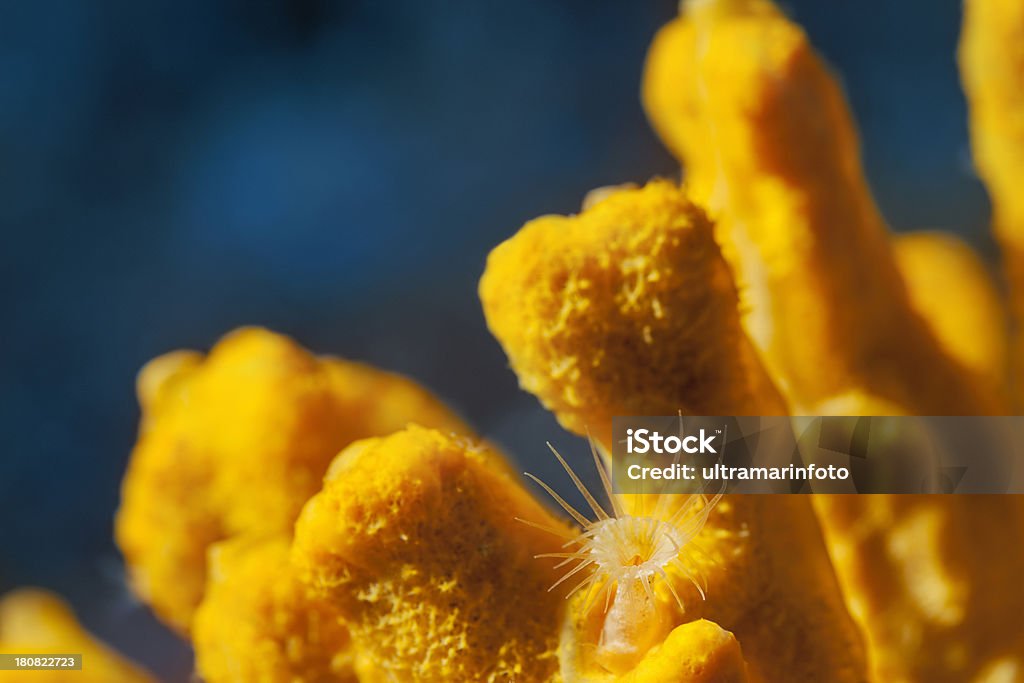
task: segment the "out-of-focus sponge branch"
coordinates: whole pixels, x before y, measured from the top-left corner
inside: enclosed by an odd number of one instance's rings
[[[1021,188],[1024,177],[1024,4],[1015,0],[966,0],[964,4],[964,14],[959,54],[961,76],[969,107],[971,140],[974,163],[989,192],[993,211],[993,229],[1003,251],[1014,321],[1012,384],[1018,408],[1024,399],[1024,250],[1024,193]]]
[[[911,305],[923,318],[946,353],[983,378],[998,391],[1005,392],[1009,360],[1007,315],[999,289],[987,265],[969,245],[951,234],[937,231],[924,231],[893,235],[892,244],[897,265],[907,287]]]
[[[830,532],[826,536],[853,615],[863,625],[871,655],[874,682],[957,683],[964,681],[1017,681],[1024,673],[1024,640],[1020,632],[1020,615],[1024,612],[1024,594],[1020,589],[1020,576],[1024,575],[1024,556],[1015,540],[1024,536],[1024,508],[1016,496],[986,495],[910,495],[852,496],[815,496],[815,504]],[[996,667],[1007,668],[1012,674],[987,679],[982,673]]]
[[[85,631],[69,607],[57,596],[39,589],[24,588],[7,593],[0,601],[0,652],[28,654],[82,654],[82,669],[75,670],[0,671],[0,683],[24,683],[28,681],[42,683],[152,683],[155,679],[135,664],[129,662]]]

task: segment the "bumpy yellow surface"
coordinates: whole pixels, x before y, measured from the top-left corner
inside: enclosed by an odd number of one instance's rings
[[[390,432],[412,421],[445,429],[465,430],[461,422],[436,399],[409,380],[364,365],[331,358],[316,358],[285,337],[252,327],[232,333],[219,342],[204,360],[194,353],[179,352],[153,360],[140,374],[139,391],[143,414],[139,437],[122,488],[122,503],[116,518],[116,539],[127,561],[133,588],[166,621],[181,631],[187,631],[205,583],[206,550],[212,543],[237,535],[288,532],[302,505],[318,488],[329,462],[342,447],[356,439]]]
[[[82,654],[82,670],[0,671],[0,682],[7,683],[150,683],[156,679],[99,642],[83,629],[68,606],[57,596],[38,589],[21,589],[7,594],[0,601],[0,652],[24,654]]]
[[[1005,309],[995,282],[987,266],[967,244],[946,232],[914,232],[894,236],[892,242],[896,262],[907,288],[911,305],[924,319],[946,353],[983,378],[996,390],[1004,390],[1008,368],[1008,323]]]
[[[798,414],[855,384],[921,414],[971,414],[999,412],[1002,404],[976,381],[976,377],[943,350],[911,304],[890,249],[888,234],[863,178],[855,128],[838,85],[812,49],[803,32],[766,0],[708,0],[684,3],[684,14],[660,31],[650,50],[644,84],[644,101],[651,120],[668,145],[679,154],[696,201],[705,203],[718,224],[718,237],[740,283],[749,314],[745,322],[771,373]]]
[[[661,645],[651,650],[641,663],[631,672],[620,679],[620,683],[746,683],[748,679],[741,649],[733,634],[706,620],[698,620],[680,626],[673,630]]]
[[[523,388],[535,394],[569,430],[582,434],[590,429],[605,446],[609,446],[612,415],[657,415],[782,414],[786,411],[774,387],[767,378],[741,326],[737,309],[737,293],[729,270],[714,241],[712,224],[677,185],[658,179],[641,188],[612,189],[577,216],[546,216],[527,223],[516,235],[492,250],[479,287],[488,327],[503,346]]]
[[[290,538],[283,536],[259,539],[242,538],[220,543],[211,548],[208,588],[194,619],[193,634],[197,671],[207,683],[314,683],[324,681],[357,682],[348,631],[330,603],[313,597],[295,575],[289,562]]]
[[[374,661],[384,679],[403,681],[545,681],[556,676],[557,631],[564,602],[559,591],[547,592],[558,575],[532,555],[557,551],[564,539],[514,520],[518,517],[559,529],[565,529],[511,477],[497,455],[473,443],[434,431],[412,427],[388,437],[357,442],[341,453],[332,466],[322,491],[309,502],[297,523],[292,558],[303,579],[331,602],[348,622],[356,648]]]

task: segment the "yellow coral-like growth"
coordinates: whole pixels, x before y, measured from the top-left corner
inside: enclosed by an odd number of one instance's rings
[[[572,429],[594,428],[607,446],[612,414],[779,414],[784,408],[742,330],[732,277],[713,240],[711,224],[676,185],[657,180],[640,189],[614,189],[574,218],[551,217],[534,220],[492,253],[480,289],[490,328],[502,343],[525,388],[535,392]],[[587,610],[585,596],[574,597],[562,639],[562,671],[568,681],[620,674],[637,665],[648,649],[685,620],[706,616],[738,635],[753,671],[766,680],[813,681],[863,681],[865,674],[860,639],[844,608],[809,501],[801,498],[726,497],[707,519],[707,528],[694,540],[703,550],[687,562],[708,578],[707,601],[703,603],[686,575],[666,562],[673,585],[660,582],[657,604],[647,604],[641,595],[622,603],[627,609]],[[623,498],[623,511],[642,527],[673,519],[671,512],[657,513],[640,496]],[[808,652],[797,647],[827,629],[831,638]],[[636,642],[613,653],[601,644],[626,638]],[[680,593],[687,612],[681,614],[670,588]]]
[[[796,411],[802,412],[855,384],[920,414],[991,414],[1001,411],[1001,404],[969,370],[945,353],[911,303],[890,249],[888,233],[862,176],[856,131],[839,86],[813,50],[803,32],[766,0],[710,0],[684,3],[683,15],[661,31],[650,49],[643,93],[648,114],[668,146],[679,154],[697,199],[718,222],[717,236],[741,283],[749,313],[745,322],[771,373]]]
[[[570,533],[509,475],[497,455],[475,444],[414,426],[388,437],[357,442],[337,456],[322,490],[306,506],[296,526],[293,560],[305,581],[319,589],[348,622],[355,644],[393,681],[545,681],[555,676],[559,618],[564,604],[562,593],[547,591],[559,576],[546,564],[533,559],[535,554],[556,551]],[[559,533],[549,533],[516,521],[515,516],[545,525]]]
[[[347,629],[330,603],[316,598],[296,577],[289,562],[290,538],[281,536],[261,539],[241,538],[216,544],[211,550],[208,585],[205,597],[195,615],[193,642],[196,654],[196,669],[206,683],[312,683],[331,680],[340,683],[355,683],[354,658]]]
[[[662,30],[651,49],[645,82],[645,104],[656,127],[684,163],[687,174],[721,224],[720,237],[749,297],[748,325],[773,374],[798,412],[859,414],[999,414],[1007,409],[998,392],[1001,343],[984,339],[999,334],[1002,313],[972,256],[934,241],[906,238],[893,255],[885,226],[872,201],[860,167],[855,128],[839,88],[811,48],[803,32],[765,0],[685,2],[683,16]],[[1020,642],[1014,631],[987,635],[989,645],[980,648],[973,640],[984,622],[1003,624],[1020,608],[997,597],[1013,590],[1005,575],[976,566],[975,558],[999,556],[1004,566],[1018,567],[1021,555],[992,536],[973,532],[964,519],[1017,519],[1021,503],[1007,496],[981,504],[972,500],[918,499],[914,519],[901,499],[879,496],[839,499],[817,496],[815,502],[844,592],[868,640],[876,680],[962,681],[993,663],[992,656]],[[939,272],[949,290],[976,290],[969,301],[926,289]],[[929,520],[917,533],[892,534],[915,519]]]
[[[414,421],[446,429],[466,429],[436,398],[409,380],[359,364],[332,358],[317,359],[290,340],[262,329],[252,328],[234,332],[219,342],[205,360],[192,353],[177,353],[154,360],[140,374],[139,393],[144,412],[139,436],[122,488],[122,503],[116,519],[116,539],[126,559],[135,591],[164,619],[181,631],[187,631],[205,584],[206,549],[216,541],[243,534],[288,533],[302,505],[317,489],[330,460],[342,447],[356,439],[390,432]]]
[[[675,184],[659,179],[641,188],[612,190],[577,216],[546,216],[530,222],[491,252],[479,288],[488,325],[504,348],[523,388],[537,395],[567,429],[582,434],[591,429],[603,445],[610,447],[611,416],[641,414],[782,414],[786,411],[741,327],[733,278],[715,243],[711,222]]]
[[[583,529],[571,529],[528,494],[499,454],[463,436],[466,427],[432,396],[408,380],[348,361],[313,357],[288,339],[259,329],[230,334],[207,355],[179,351],[151,361],[137,379],[142,420],[117,519],[117,536],[136,589],[168,623],[193,635],[199,673],[210,683],[454,681],[604,683],[866,683],[991,683],[1023,679],[1024,546],[1024,501],[1011,496],[616,496],[595,451],[608,508],[562,463],[598,519],[588,519],[542,483]],[[863,178],[854,123],[838,85],[801,30],[767,0],[683,0],[680,17],[658,32],[645,68],[643,98],[651,123],[685,167],[686,188],[666,180],[595,190],[578,215],[539,217],[492,251],[478,289],[488,323],[521,382],[573,432],[592,432],[607,455],[614,415],[998,414],[1006,411],[1003,308],[982,263],[963,245],[936,233],[891,237]],[[976,161],[994,199],[996,233],[1006,253],[1019,327],[1024,310],[1024,80],[1024,5],[1018,0],[967,0],[961,63],[970,104]],[[56,599],[30,591],[0,600],[0,647],[83,651],[87,670],[57,680],[145,681],[149,678],[88,637]]]
[[[7,683],[151,683],[155,679],[134,664],[127,661],[85,631],[67,605],[55,595],[38,589],[21,589],[9,593],[0,600],[0,651],[7,653],[30,654],[82,654],[82,669],[76,670],[0,671],[0,682]]]

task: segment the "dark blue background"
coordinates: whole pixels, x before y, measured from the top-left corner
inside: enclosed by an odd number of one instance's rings
[[[310,348],[374,362],[413,375],[444,396],[484,432],[503,441],[520,460],[565,490],[543,441],[579,448],[517,385],[484,325],[474,290],[488,249],[539,213],[573,211],[591,187],[675,172],[674,163],[649,131],[638,100],[639,78],[646,47],[656,29],[673,15],[676,2],[517,0],[513,2],[382,2],[157,0],[43,1],[0,6],[0,293],[3,307],[0,340],[0,590],[27,583],[53,587],[70,598],[89,626],[170,678],[183,679],[189,667],[186,652],[126,596],[110,526],[138,415],[133,393],[134,373],[149,357],[179,347],[207,348],[218,336],[240,324],[257,323],[291,334]],[[970,170],[964,107],[954,60],[959,1],[800,2],[787,5],[840,72],[863,131],[866,165],[880,204],[896,229],[935,227],[957,230],[988,250],[986,200]]]

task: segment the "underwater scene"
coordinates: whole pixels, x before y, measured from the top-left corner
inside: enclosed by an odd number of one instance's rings
[[[1024,1],[831,3],[716,0],[639,3],[537,2],[517,3],[177,3],[8,9],[7,115],[0,115],[0,141],[7,151],[5,230],[4,433],[10,435],[0,467],[0,681],[260,683],[508,682],[537,683],[1024,683],[1024,496],[1013,494],[852,493],[811,487],[774,495],[710,488],[666,491],[618,486],[619,418],[632,416],[757,416],[786,426],[814,416],[1016,416],[1024,399]],[[714,429],[676,442],[716,454]]]

